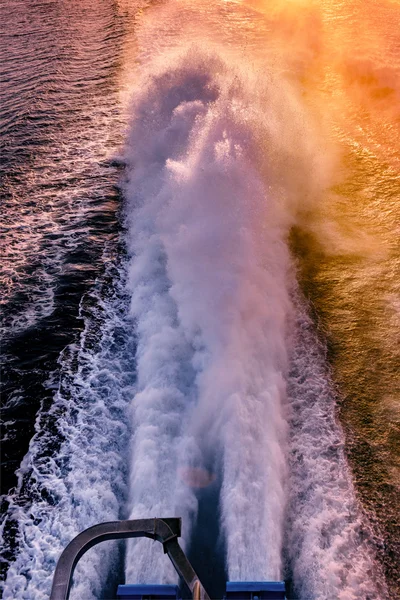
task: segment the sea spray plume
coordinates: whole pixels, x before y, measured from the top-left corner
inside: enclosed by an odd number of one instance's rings
[[[298,201],[295,191],[312,196],[318,187],[313,168],[306,169],[305,164],[316,166],[319,155],[312,156],[312,143],[304,135],[307,119],[286,84],[269,77],[264,84],[258,75],[230,66],[218,52],[192,48],[180,56],[176,52],[148,64],[134,94],[132,126],[126,151],[126,219],[129,230],[131,309],[138,331],[138,392],[132,403],[132,417],[135,433],[132,446],[130,496],[132,517],[166,514],[182,514],[188,522],[185,539],[190,537],[190,521],[197,514],[194,493],[176,476],[180,466],[207,464],[210,453],[215,455],[222,470],[221,520],[226,542],[229,577],[233,579],[272,578],[280,577],[286,465],[285,375],[287,366],[286,323],[291,307],[288,291],[290,260],[286,239]],[[134,542],[128,546],[127,579],[140,581],[171,580],[172,576],[155,547],[145,542]]]

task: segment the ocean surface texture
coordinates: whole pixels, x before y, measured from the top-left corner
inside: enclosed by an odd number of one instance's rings
[[[0,6],[1,221],[2,400],[1,595],[6,600],[47,600],[57,559],[68,542],[82,530],[98,522],[126,518],[182,516],[182,544],[212,598],[222,598],[227,580],[286,580],[289,600],[391,600],[400,597],[400,382],[400,1],[390,0],[3,0]],[[159,544],[137,539],[128,543],[107,542],[90,550],[76,567],[72,600],[112,599],[118,583],[177,583],[177,576]]]

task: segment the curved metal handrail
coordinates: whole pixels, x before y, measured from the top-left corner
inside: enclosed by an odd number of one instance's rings
[[[63,551],[56,566],[51,593],[50,600],[68,600],[74,570],[77,563],[84,553],[92,547],[103,541],[115,539],[146,537],[163,543],[164,553],[167,553],[177,572],[186,584],[193,595],[202,600],[209,600],[209,597],[190,563],[179,544],[178,539],[181,534],[181,518],[168,518],[162,519],[154,518],[134,520],[115,521],[98,524],[85,530],[73,539]]]

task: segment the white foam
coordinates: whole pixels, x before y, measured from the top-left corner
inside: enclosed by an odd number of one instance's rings
[[[296,317],[293,325],[290,375],[288,381],[288,395],[291,408],[290,419],[290,459],[289,498],[286,548],[292,565],[296,597],[309,599],[332,598],[351,600],[366,598],[379,600],[388,597],[383,575],[374,560],[372,542],[374,537],[357,503],[344,451],[344,436],[336,416],[336,395],[327,366],[324,346],[319,341],[304,303],[296,291]]]
[[[61,381],[51,384],[56,387],[54,401],[49,414],[43,411],[39,412],[36,425],[36,435],[32,438],[29,450],[19,469],[19,485],[16,495],[10,498],[11,504],[7,517],[18,520],[19,546],[16,560],[11,563],[3,592],[4,599],[44,600],[49,597],[55,566],[61,552],[73,537],[94,523],[122,518],[121,507],[124,503],[126,480],[124,461],[129,430],[124,418],[132,392],[134,364],[127,362],[126,355],[130,328],[123,320],[123,298],[103,299],[104,293],[95,290],[93,300],[84,302],[85,326],[79,346],[67,348],[60,359]],[[75,574],[70,598],[81,599],[99,598],[108,576],[119,557],[115,545],[104,544],[94,549],[80,561]],[[54,453],[51,448],[59,435],[63,440],[61,447]],[[28,491],[30,502],[21,506],[21,499]],[[99,323],[103,324],[101,334],[98,330]]]

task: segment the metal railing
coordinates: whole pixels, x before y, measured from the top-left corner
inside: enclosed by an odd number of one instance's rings
[[[63,551],[56,566],[51,593],[50,600],[68,600],[75,566],[84,553],[94,546],[103,541],[117,539],[144,537],[159,541],[163,546],[164,551],[169,557],[179,575],[186,584],[195,600],[209,600],[209,597],[190,563],[179,544],[178,539],[181,534],[181,518],[154,518],[134,520],[115,521],[98,524],[85,530],[73,539]]]

